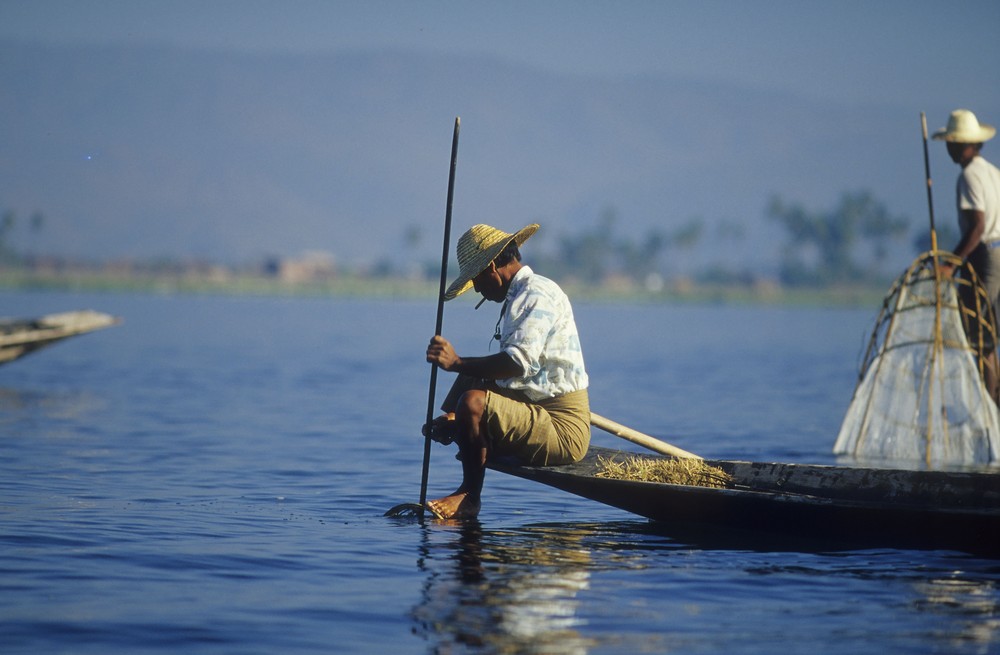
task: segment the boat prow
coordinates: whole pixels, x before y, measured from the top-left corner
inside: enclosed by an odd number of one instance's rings
[[[113,326],[121,323],[121,319],[104,313],[91,310],[81,310],[50,314],[31,319],[0,319],[0,364],[9,362],[68,338]]]

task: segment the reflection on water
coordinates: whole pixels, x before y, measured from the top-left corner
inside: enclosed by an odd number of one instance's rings
[[[788,544],[781,562],[770,549],[756,550],[753,542],[714,543],[712,551],[665,535],[658,523],[629,522],[532,524],[509,530],[484,530],[480,523],[424,523],[418,567],[425,577],[420,602],[410,611],[415,633],[429,643],[429,652],[561,653],[577,655],[605,647],[635,651],[711,643],[723,651],[741,645],[740,634],[772,620],[775,615],[797,615],[799,625],[785,627],[785,637],[806,639],[818,630],[872,621],[871,611],[883,608],[875,630],[897,644],[925,643],[954,652],[993,652],[1000,640],[1000,572],[990,562],[947,551],[923,553],[891,550],[829,551]],[[906,611],[884,613],[882,593],[895,589],[905,600]],[[859,639],[853,645],[867,645],[856,652],[880,652],[875,642]],[[622,598],[624,589],[629,589],[627,607],[605,602],[604,598]],[[726,631],[718,632],[719,622],[729,625]]]
[[[96,394],[86,391],[74,391],[70,390],[52,391],[25,390],[9,388],[0,388],[0,423],[12,423],[23,417],[36,423],[39,419],[52,419],[63,420],[80,418],[102,409],[106,401]]]
[[[947,577],[935,578],[916,582],[913,587],[919,594],[913,604],[914,609],[922,613],[944,614],[953,618],[946,640],[956,647],[968,643],[980,644],[989,649],[991,644],[995,646],[1000,640],[1000,608],[996,582],[989,580],[976,580],[962,579],[960,570]]]
[[[583,533],[570,530],[553,533],[529,529],[512,532],[485,532],[477,521],[446,527],[435,523],[424,527],[424,541],[418,566],[428,574],[420,603],[413,611],[416,632],[434,644],[434,651],[447,652],[456,645],[485,649],[494,652],[581,654],[587,652],[590,642],[577,631],[583,622],[577,615],[580,593],[590,587],[590,552],[581,544]]]

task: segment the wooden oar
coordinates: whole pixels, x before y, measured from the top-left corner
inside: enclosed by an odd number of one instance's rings
[[[658,453],[679,458],[691,458],[701,460],[701,457],[673,445],[627,427],[616,422],[591,412],[591,425],[609,433]]]

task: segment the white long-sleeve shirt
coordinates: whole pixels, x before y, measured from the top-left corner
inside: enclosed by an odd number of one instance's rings
[[[522,367],[525,375],[496,381],[499,386],[523,392],[530,400],[541,400],[588,388],[589,380],[585,367],[579,337],[571,305],[567,296],[554,281],[536,274],[527,266],[522,266],[512,280],[506,299],[506,309],[502,315],[500,338],[501,349]]]

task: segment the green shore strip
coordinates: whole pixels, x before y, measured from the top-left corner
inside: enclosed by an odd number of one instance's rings
[[[249,296],[359,298],[390,299],[434,299],[438,291],[438,284],[427,280],[399,278],[378,278],[346,275],[320,281],[288,282],[272,277],[253,275],[118,275],[102,273],[45,274],[9,270],[0,272],[0,290],[113,293],[188,294]],[[657,291],[619,285],[590,285],[569,281],[561,284],[573,300],[597,302],[721,304],[832,307],[880,307],[888,287],[852,286],[816,288],[786,288],[773,285],[707,285],[687,283]]]

